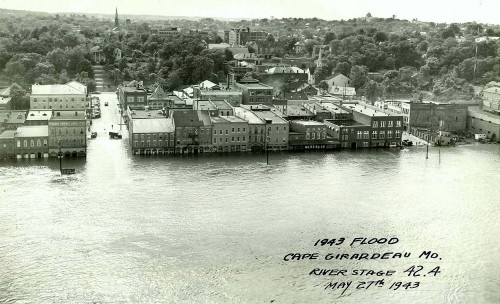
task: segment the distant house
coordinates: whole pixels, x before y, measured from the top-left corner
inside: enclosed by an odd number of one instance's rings
[[[356,94],[355,88],[353,87],[348,87],[332,86],[332,88],[328,91],[331,95],[335,96],[350,97],[354,97]]]
[[[328,84],[329,90],[330,90],[334,87],[349,87],[350,85],[350,79],[346,76],[340,73],[336,73],[326,79],[326,81]]]
[[[12,85],[4,89],[0,90],[0,110],[10,110],[12,105],[11,104],[11,100],[10,93]]]

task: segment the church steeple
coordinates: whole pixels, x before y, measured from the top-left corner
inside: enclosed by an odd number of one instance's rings
[[[115,28],[118,28],[119,26],[119,22],[117,8],[116,6],[115,17]]]

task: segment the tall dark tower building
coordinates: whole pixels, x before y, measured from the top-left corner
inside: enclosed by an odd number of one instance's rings
[[[119,26],[119,22],[117,9],[116,7],[115,16],[115,28],[118,28]]]

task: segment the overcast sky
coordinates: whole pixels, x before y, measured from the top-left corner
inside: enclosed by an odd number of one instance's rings
[[[310,17],[316,17],[327,20],[340,19],[347,19],[364,16],[369,12],[375,17],[390,17],[395,14],[398,19],[411,19],[416,18],[423,21],[446,22],[462,22],[475,21],[483,23],[489,23],[500,24],[500,0],[352,0],[202,0],[78,0],[0,0],[0,8],[16,9],[51,12],[51,13],[64,12],[113,14],[117,6],[119,14],[213,17],[238,18],[253,18]]]

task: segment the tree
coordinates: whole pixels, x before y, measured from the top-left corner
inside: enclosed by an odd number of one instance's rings
[[[12,108],[16,110],[28,110],[30,107],[29,97],[24,89],[16,83],[13,83],[11,86],[10,93]]]
[[[323,80],[318,84],[318,88],[323,92],[327,91],[329,86],[328,87],[328,83],[324,80]]]
[[[368,74],[368,70],[366,66],[360,66],[356,65],[351,68],[349,79],[350,78],[351,83],[355,88],[357,90],[363,86],[367,80],[368,79],[367,74]]]

